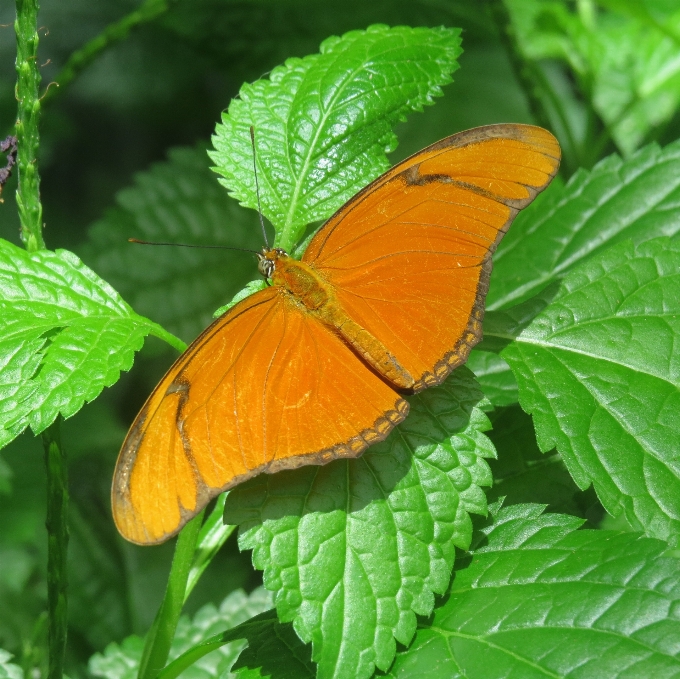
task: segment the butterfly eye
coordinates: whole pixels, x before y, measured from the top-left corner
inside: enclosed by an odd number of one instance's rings
[[[264,257],[259,257],[258,266],[259,271],[266,279],[270,279],[275,267],[275,262]]]

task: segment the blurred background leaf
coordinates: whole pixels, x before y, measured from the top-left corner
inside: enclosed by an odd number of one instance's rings
[[[236,590],[226,597],[218,607],[212,604],[207,604],[199,609],[191,619],[187,616],[181,616],[170,654],[171,661],[195,645],[214,635],[227,630],[273,607],[273,595],[262,587],[247,595],[241,590]],[[120,644],[110,643],[102,653],[95,654],[88,663],[90,674],[103,679],[136,679],[143,648],[143,639],[137,636],[132,636],[123,640]],[[245,645],[245,641],[234,641],[219,648],[204,656],[183,673],[184,679],[226,679],[235,675],[229,671]]]
[[[147,171],[136,175],[133,186],[119,191],[116,197],[117,206],[109,210],[89,230],[87,242],[82,250],[84,259],[122,294],[136,311],[151,318],[188,342],[208,325],[216,308],[226,303],[256,273],[255,256],[241,251],[143,246],[128,244],[128,238],[199,245],[212,245],[259,250],[264,244],[256,212],[241,208],[218,183],[204,147],[170,149],[167,162],[156,163]]]

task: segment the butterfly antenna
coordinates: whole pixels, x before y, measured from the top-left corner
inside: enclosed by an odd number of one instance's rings
[[[166,242],[156,242],[146,241],[135,238],[129,238],[127,242],[145,245],[175,246],[182,247],[205,249],[221,249],[242,251],[256,254],[260,254],[258,251],[249,249],[235,247],[216,245],[202,245],[178,243]]]
[[[264,240],[267,249],[269,249],[269,245],[262,213],[260,199],[258,178],[256,156],[255,139],[254,126],[250,125],[250,131],[251,143],[253,154],[253,163],[257,197],[258,211],[260,221]]]

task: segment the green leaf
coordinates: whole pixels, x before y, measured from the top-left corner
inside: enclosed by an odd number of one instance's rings
[[[236,626],[255,615],[272,607],[272,597],[265,589],[259,588],[247,595],[240,589],[227,596],[218,609],[212,604],[207,604],[200,609],[191,620],[184,615],[180,620],[170,653],[170,660],[174,659],[191,648],[219,632]],[[143,648],[143,640],[135,635],[125,639],[122,644],[110,643],[102,654],[97,653],[90,659],[88,667],[91,674],[102,679],[136,679]],[[182,674],[183,679],[214,679],[234,676],[228,672],[244,646],[243,642],[235,641],[221,647],[202,657]]]
[[[518,505],[501,510],[491,526],[480,534],[479,547],[459,564],[446,599],[430,621],[424,622],[411,648],[399,654],[388,676],[400,679],[411,677],[485,679],[512,677],[606,679],[672,677],[680,674],[680,620],[680,578],[677,559],[660,556],[667,546],[659,541],[614,531],[576,530],[582,521],[566,515],[542,514],[540,505]]]
[[[580,169],[565,187],[551,187],[531,205],[520,213],[494,255],[494,265],[487,305],[491,309],[510,306],[532,297],[557,277],[564,275],[587,258],[600,254],[615,243],[628,239],[638,243],[656,236],[672,235],[680,231],[680,141],[661,149],[655,145],[649,145],[624,162],[618,156],[610,156],[589,172]]]
[[[275,616],[271,615],[269,619],[256,626],[251,626],[244,637],[249,645],[241,653],[233,668],[234,675],[240,679],[315,679],[317,669],[312,661],[310,647],[302,643],[291,625],[279,623]]]
[[[218,125],[213,140],[215,151],[210,154],[226,188],[245,206],[258,208],[249,127],[254,126],[262,213],[276,228],[276,245],[290,251],[309,223],[325,219],[369,182],[390,167],[386,154],[396,148],[396,138],[392,129],[408,112],[421,109],[441,93],[441,86],[449,83],[461,52],[459,29],[390,27],[375,24],[364,31],[354,31],[324,40],[318,54],[299,59],[290,59],[272,71],[268,79],[243,86]]]
[[[677,57],[680,34],[680,13],[675,6],[675,13],[656,20],[640,6],[639,0],[629,4],[637,6],[638,11],[635,15],[588,11],[586,2],[579,4],[579,13],[569,11],[565,2],[538,0],[506,0],[524,56],[530,59],[562,59],[571,67],[595,110],[607,127],[607,132],[625,155],[632,153],[645,139],[653,129],[670,120],[680,106],[680,62]]]
[[[533,416],[541,451],[557,448],[576,483],[584,490],[592,482],[603,505],[614,517],[623,512],[630,525],[677,545],[680,528],[680,468],[677,463],[677,443],[680,438],[680,369],[677,347],[680,330],[680,238],[657,238],[635,246],[628,240],[574,269],[563,281],[558,292],[501,353],[518,379],[521,406]]]
[[[241,248],[258,250],[263,246],[260,226],[256,215],[239,207],[225,192],[209,168],[209,159],[204,148],[176,148],[168,151],[168,161],[152,165],[149,170],[136,176],[134,185],[119,192],[116,197],[117,206],[91,227],[88,242],[82,252],[83,259],[111,283],[135,309],[187,341],[193,338],[212,321],[212,313],[258,273],[253,254],[238,251],[137,245],[127,242],[132,237],[143,240]]]
[[[158,675],[158,679],[176,679],[196,662],[208,654],[228,643],[238,640],[243,640],[249,645],[241,654],[233,667],[234,676],[252,679],[264,677],[274,677],[278,679],[299,679],[315,677],[315,667],[310,656],[310,648],[302,643],[294,631],[292,625],[278,623],[275,611],[266,611],[227,631],[213,636],[190,649],[163,669]]]
[[[12,654],[0,648],[0,679],[23,679],[24,675],[23,670],[18,666],[9,662],[12,658]]]
[[[230,302],[219,308],[213,313],[213,317],[217,318],[225,313],[239,302],[258,291],[266,288],[267,284],[265,280],[257,280],[248,282],[244,288],[234,295]]]
[[[123,640],[122,644],[110,643],[102,653],[97,653],[90,658],[88,665],[89,672],[94,676],[106,679],[136,679],[144,645],[143,639],[137,636],[132,636]]]
[[[60,415],[70,417],[86,403],[97,397],[104,387],[115,384],[121,372],[131,368],[135,351],[141,348],[145,336],[150,333],[175,342],[163,329],[133,312],[117,293],[73,254],[64,250],[29,253],[5,241],[0,241],[0,314],[3,320],[0,349],[0,445],[5,445],[28,426],[38,435]]]
[[[442,386],[430,389],[410,399],[411,415],[383,442],[368,449],[360,458],[270,475],[262,475],[231,491],[226,502],[225,523],[239,524],[239,547],[253,550],[254,567],[264,570],[264,585],[276,593],[276,607],[281,622],[292,621],[301,640],[313,643],[313,660],[319,664],[318,677],[370,677],[376,667],[386,671],[395,655],[396,641],[408,645],[416,627],[416,615],[429,615],[434,604],[434,594],[446,591],[456,547],[467,548],[471,538],[470,512],[486,514],[486,502],[481,487],[492,481],[485,459],[496,455],[488,439],[481,432],[488,428],[488,420],[479,407],[482,397],[468,369],[458,369]]]
[[[489,461],[494,479],[494,486],[487,494],[488,501],[493,502],[503,498],[505,504],[519,504],[529,502],[545,503],[549,511],[566,513],[590,519],[596,525],[601,518],[602,511],[593,490],[583,492],[576,486],[558,453],[542,454],[538,447],[532,419],[516,404],[493,413],[493,428],[488,434],[497,451],[497,460]]]
[[[474,374],[487,399],[496,407],[506,406],[518,402],[518,393],[516,381],[512,372],[506,362],[499,356],[490,352],[473,350],[465,364]]]

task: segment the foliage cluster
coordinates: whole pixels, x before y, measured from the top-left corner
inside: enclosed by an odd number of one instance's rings
[[[0,678],[46,675],[48,647],[45,471],[37,435],[60,426],[70,474],[68,676],[110,679],[269,677],[566,677],[676,676],[680,670],[678,549],[680,544],[680,353],[680,15],[674,0],[495,0],[488,3],[348,0],[333,7],[308,0],[166,0],[45,3],[40,17],[40,64],[49,56],[42,80],[61,83],[43,98],[42,199],[45,239],[53,251],[19,245],[12,177],[0,213],[0,446]],[[201,530],[178,546],[169,580],[186,615],[174,621],[162,601],[173,546],[143,549],[123,543],[112,528],[108,499],[111,470],[126,426],[172,356],[227,302],[255,276],[249,260],[235,252],[131,247],[126,238],[260,247],[248,127],[255,125],[262,208],[280,246],[299,253],[318,223],[393,162],[455,131],[483,123],[538,122],[556,131],[564,150],[563,173],[516,221],[496,254],[482,344],[445,384],[411,398],[411,415],[392,435],[357,459],[256,478],[217,501]],[[13,55],[4,41],[0,109],[7,124],[15,118]],[[8,8],[0,8],[0,23],[10,23]]]

